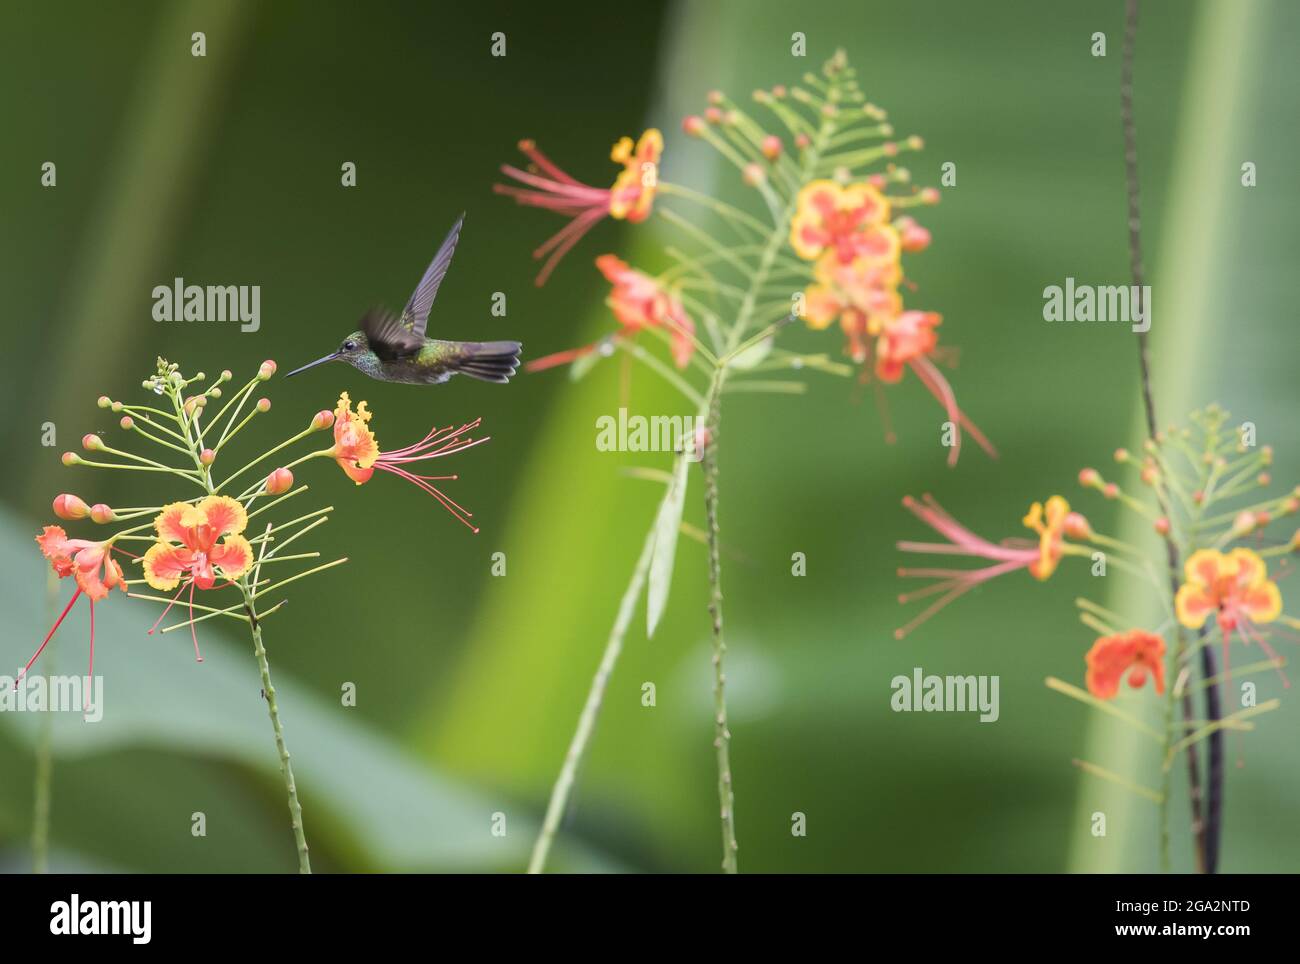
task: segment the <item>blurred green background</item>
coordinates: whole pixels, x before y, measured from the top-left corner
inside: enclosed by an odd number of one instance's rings
[[[610,183],[609,144],[654,124],[667,134],[664,178],[741,197],[733,176],[678,127],[715,86],[744,101],[753,87],[795,82],[843,45],[870,97],[928,148],[907,161],[920,183],[937,184],[940,163],[957,163],[958,184],[922,216],[936,241],[908,270],[921,289],[909,302],[944,313],[943,341],[961,348],[956,394],[1003,452],[995,463],[971,446],[952,472],[936,439],[940,410],[912,378],[889,394],[900,441],[887,447],[873,405],[847,381],[810,373],[807,396],[730,396],[721,469],[731,715],[742,871],[1037,871],[1154,869],[1154,809],[1074,770],[1077,755],[1157,785],[1156,763],[1042,683],[1048,674],[1081,684],[1090,634],[1073,619],[1074,595],[1114,600],[1133,587],[1099,588],[1080,566],[1040,586],[1021,576],[989,584],[900,643],[896,540],[924,536],[898,499],[928,490],[979,533],[1013,536],[1028,502],[1061,491],[1104,532],[1119,525],[1114,507],[1078,492],[1076,471],[1139,439],[1134,339],[1123,326],[1044,324],[1041,289],[1064,280],[1127,283],[1119,87],[1122,3],[809,2],[574,3],[552,6],[200,1],[186,3],[6,3],[0,40],[5,135],[0,157],[0,272],[5,302],[1,660],[20,667],[47,627],[46,569],[30,541],[60,490],[112,504],[147,504],[138,477],[61,467],[57,456],[88,431],[118,432],[96,397],[132,398],[160,353],[191,370],[250,372],[267,356],[286,370],[330,350],[370,303],[401,305],[453,217],[467,209],[466,230],[429,324],[445,338],[520,338],[532,357],[590,340],[611,327],[595,255],[633,250],[652,269],[657,228],[603,223],[539,290],[528,253],[560,224],[490,193],[498,167],[527,135],[582,181]],[[434,390],[376,383],[341,365],[266,386],[276,408],[239,451],[276,441],[346,390],[370,401],[381,443],[418,438],[429,425],[482,416],[493,441],[459,458],[450,490],[484,528],[474,537],[411,488],[385,476],[360,489],[326,465],[298,503],[338,507],[312,546],[352,562],[297,586],[266,634],[317,870],[521,870],[660,490],[619,470],[668,460],[596,452],[594,419],[619,407],[620,365],[609,362],[575,385],[559,372],[518,377],[507,389],[460,379]],[[1154,277],[1156,381],[1163,421],[1216,398],[1277,446],[1279,482],[1297,478],[1295,301],[1282,294],[1295,249],[1299,6],[1282,3],[1167,3],[1144,3],[1137,80],[1147,264]],[[207,662],[195,665],[185,632],[146,637],[154,605],[116,598],[98,611],[106,721],[57,720],[52,819],[53,868],[170,871],[292,871],[296,862],[250,646],[237,625],[200,624]],[[683,539],[667,616],[651,643],[637,615],[553,857],[556,869],[716,870],[719,858],[703,547]],[[1294,700],[1229,745],[1224,870],[1300,870]],[[30,867],[34,719],[0,716],[0,867]],[[890,678],[912,670],[1001,676],[1001,720],[890,712]],[[195,284],[260,284],[263,327],[153,322],[151,290],[178,275]],[[84,671],[86,612],[77,610],[43,671]],[[633,410],[679,411],[649,374],[634,373]],[[1173,802],[1177,869],[1189,869],[1183,798]],[[788,345],[838,352],[838,335],[790,331]],[[1095,809],[1108,813],[1108,838],[1085,833]],[[1240,187],[1242,162],[1258,164],[1259,187]],[[344,161],[357,163],[358,187],[339,186]],[[790,57],[792,32],[807,35],[807,59]],[[507,34],[507,57],[488,55],[493,31]],[[57,424],[58,448],[39,445],[43,422]],[[1152,708],[1150,691],[1121,697],[1130,709]],[[57,163],[57,188],[40,186],[43,162]],[[791,812],[807,814],[808,836],[791,836]],[[508,317],[489,314],[495,291],[508,294]],[[685,519],[703,521],[696,479]],[[808,557],[806,578],[789,575],[794,551]],[[344,682],[357,684],[357,707],[339,705]],[[640,705],[643,682],[657,684],[657,707]],[[208,56],[190,56],[191,33],[202,30]],[[492,553],[506,552],[507,576],[490,575]],[[190,836],[195,811],[207,814],[207,837]],[[1107,57],[1091,56],[1093,33],[1107,34]],[[489,832],[495,811],[508,815],[504,839]],[[1261,699],[1281,690],[1276,677],[1260,677]]]

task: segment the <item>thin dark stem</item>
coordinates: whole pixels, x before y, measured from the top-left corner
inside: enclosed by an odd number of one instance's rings
[[[1135,116],[1133,106],[1133,72],[1139,0],[1127,0],[1121,74],[1121,104],[1124,138],[1130,268],[1138,299],[1138,317],[1146,318],[1144,271],[1141,252],[1141,228]],[[1223,796],[1223,731],[1218,729],[1209,736],[1208,800],[1204,808],[1197,752],[1193,745],[1187,751],[1193,833],[1196,844],[1198,864],[1205,873],[1214,873],[1217,868]],[[1148,435],[1154,442],[1159,432],[1152,387],[1148,331],[1139,331],[1138,336],[1139,362],[1144,409]],[[1211,723],[1218,722],[1221,714],[1218,683],[1205,687],[1205,717]],[[1177,592],[1180,566],[1179,551],[1171,536],[1166,535],[1165,542],[1173,593]],[[1218,675],[1213,647],[1201,645],[1201,665],[1203,677],[1208,680]],[[1194,711],[1190,689],[1185,689],[1182,700],[1182,713],[1185,720],[1193,719]],[[1157,488],[1162,515],[1169,517],[1170,508]]]

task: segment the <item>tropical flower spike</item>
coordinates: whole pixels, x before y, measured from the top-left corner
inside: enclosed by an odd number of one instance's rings
[[[1162,744],[1166,773],[1176,755],[1219,729],[1251,730],[1249,718],[1278,708],[1276,698],[1249,706],[1211,723],[1177,722],[1170,702],[1163,731],[1111,706],[1127,684],[1132,691],[1148,690],[1171,701],[1190,686],[1191,655],[1218,636],[1223,650],[1223,673],[1199,685],[1209,686],[1262,671],[1276,670],[1285,689],[1290,685],[1282,669],[1285,661],[1269,640],[1277,634],[1294,641],[1300,620],[1285,613],[1281,583],[1300,544],[1294,518],[1300,510],[1300,487],[1270,495],[1272,448],[1255,444],[1253,425],[1232,426],[1228,412],[1213,405],[1192,414],[1190,427],[1173,426],[1146,442],[1140,455],[1118,448],[1114,461],[1133,467],[1144,493],[1127,491],[1092,467],[1080,470],[1079,483],[1142,517],[1153,533],[1172,540],[1183,562],[1180,572],[1169,574],[1163,545],[1144,549],[1097,533],[1058,496],[1033,506],[1022,521],[1039,535],[1037,543],[1008,539],[994,544],[968,531],[930,499],[904,501],[907,508],[948,540],[941,543],[900,542],[897,548],[909,553],[977,557],[989,563],[981,568],[900,568],[900,576],[933,579],[929,587],[899,596],[902,603],[933,595],[941,597],[895,634],[900,638],[966,591],[997,576],[1021,569],[1044,582],[1068,556],[1090,557],[1147,581],[1170,615],[1162,625],[1147,628],[1092,601],[1077,598],[1080,621],[1097,635],[1084,656],[1084,690],[1053,677],[1046,682],[1056,691],[1107,710]],[[1140,786],[1094,764],[1079,763],[1085,770],[1162,803],[1165,793]],[[1260,646],[1266,659],[1233,669],[1229,660],[1231,641]]]
[[[806,74],[803,86],[754,91],[754,100],[772,113],[776,129],[766,127],[719,91],[711,92],[707,109],[682,121],[684,133],[706,141],[737,168],[741,181],[756,191],[773,224],[715,199],[662,179],[658,170],[663,145],[657,131],[648,131],[633,153],[626,138],[617,157],[639,163],[643,178],[636,184],[630,165],[618,182],[636,196],[627,219],[636,223],[654,211],[683,236],[684,245],[665,249],[675,265],[655,275],[606,253],[595,264],[612,287],[607,302],[620,328],[593,343],[540,357],[526,366],[531,372],[571,363],[576,378],[601,359],[621,349],[676,384],[677,380],[634,342],[643,331],[667,343],[679,372],[693,363],[706,375],[720,359],[748,361],[762,371],[811,367],[837,375],[854,370],[818,355],[771,351],[771,335],[796,317],[819,331],[838,321],[861,380],[887,386],[901,381],[909,369],[943,407],[950,424],[948,464],[956,464],[965,432],[992,456],[997,452],[957,403],[954,392],[936,363],[956,357],[938,346],[939,313],[905,307],[903,257],[926,250],[932,235],[905,210],[939,202],[938,190],[911,188],[909,172],[893,162],[900,153],[924,147],[919,136],[895,140],[884,111],[866,101],[841,53],[819,75]],[[611,205],[616,194],[577,184],[526,141],[522,146],[534,163],[533,174],[506,166],[502,170],[531,189],[498,184],[495,189],[523,203],[572,213],[576,220],[534,254],[554,252],[538,281],[543,282],[554,264]],[[657,199],[671,198],[700,207],[735,233],[734,239],[717,237]],[[891,442],[883,392],[876,391]],[[705,330],[713,344],[706,347],[697,336]],[[769,384],[763,390],[798,390]]]
[[[672,181],[658,131],[620,142],[613,159],[626,167],[609,191],[578,183],[525,140],[532,169],[502,168],[514,182],[495,189],[525,205],[548,208],[573,219],[533,255],[547,258],[539,284],[591,226],[608,216],[638,223],[654,217],[666,242],[658,265],[633,264],[609,252],[595,258],[614,325],[595,341],[538,358],[526,367],[532,371],[568,365],[571,378],[579,378],[606,357],[621,354],[626,375],[634,362],[671,386],[702,424],[688,439],[673,440],[679,454],[671,472],[647,467],[644,478],[671,478],[648,543],[654,565],[637,567],[625,598],[635,598],[648,584],[647,631],[652,635],[663,612],[685,492],[693,476],[687,463],[700,458],[705,495],[711,588],[720,585],[717,465],[724,399],[735,391],[791,396],[805,391],[804,370],[892,385],[911,372],[943,405],[947,418],[941,436],[953,465],[967,433],[992,455],[993,448],[957,404],[951,387],[939,370],[938,314],[904,303],[915,288],[904,272],[904,260],[930,246],[930,234],[912,215],[912,209],[938,202],[937,189],[917,190],[897,158],[924,145],[919,137],[897,138],[883,111],[867,101],[842,51],[798,84],[754,91],[752,109],[715,90],[701,112],[683,119],[683,133],[706,143],[733,169],[733,185],[748,188],[747,203],[736,205]],[[716,711],[713,717],[726,871],[738,866],[725,707],[721,594],[711,595]],[[777,345],[777,336],[801,318],[818,330],[838,321],[845,334],[850,362]],[[547,813],[561,814],[590,731],[588,726],[576,735]],[[549,819],[534,851],[533,869],[543,868],[556,828]],[[604,673],[594,683],[588,706],[599,705]],[[1039,557],[1036,549],[1023,557],[1026,568]]]
[[[94,606],[117,588],[131,597],[165,604],[151,635],[184,594],[189,618],[162,629],[162,634],[189,627],[197,662],[201,660],[195,624],[222,616],[248,624],[280,755],[301,871],[311,871],[298,799],[262,639],[263,622],[286,601],[266,602],[291,583],[347,562],[346,557],[318,565],[319,551],[285,552],[293,543],[328,520],[331,505],[280,522],[268,515],[309,488],[295,483],[293,468],[312,458],[333,457],[358,486],[367,481],[377,468],[413,482],[469,527],[470,513],[432,484],[457,477],[418,475],[409,468],[413,463],[449,456],[487,440],[469,437],[479,419],[454,428],[432,429],[419,443],[382,453],[368,425],[371,415],[363,401],[355,413],[345,392],[334,411],[319,411],[302,430],[259,454],[223,478],[217,472],[237,435],[273,407],[266,396],[252,401],[258,387],[275,375],[276,363],[267,360],[244,386],[230,395],[210,419],[233,375],[226,370],[205,390],[198,390],[205,374],[187,378],[176,365],[159,358],[156,372],[141,385],[162,399],[154,405],[132,404],[100,396],[99,407],[120,416],[119,428],[156,446],[156,459],[110,443],[97,433],[84,435],[81,446],[92,458],[68,451],[62,458],[64,465],[166,474],[183,483],[187,496],[163,505],[116,508],[65,492],[54,499],[52,509],[61,520],[128,525],[103,540],[70,538],[62,526],[46,525],[35,541],[59,578],[74,577],[75,593],[19,676],[29,671],[82,594],[88,598],[90,610],[90,674],[94,664]],[[331,448],[304,454],[261,475],[272,458],[308,437],[334,426],[334,444]],[[115,553],[141,566],[141,577],[129,579]],[[211,605],[196,601],[227,590],[235,594]],[[148,542],[143,555],[135,555],[120,543]],[[298,571],[275,579],[285,563],[299,563]],[[167,596],[126,590],[144,585]]]

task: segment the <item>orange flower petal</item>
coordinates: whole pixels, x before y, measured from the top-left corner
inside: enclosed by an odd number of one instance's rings
[[[182,524],[183,517],[193,508],[189,503],[176,502],[164,506],[159,516],[155,519],[154,524],[155,529],[160,538],[174,542],[183,543],[188,539],[192,538],[189,528]]]
[[[227,536],[221,543],[214,547],[209,556],[211,563],[219,568],[224,576],[230,579],[235,579],[244,574],[252,565],[254,556],[251,544],[241,535],[233,534]]]
[[[181,575],[186,572],[190,563],[189,552],[160,541],[152,546],[143,557],[143,569],[146,581],[152,588],[165,591],[175,588],[179,583]]]
[[[247,523],[247,514],[242,504],[228,496],[209,496],[200,503],[199,508],[206,516],[207,523],[212,529],[215,536],[237,534],[243,531]]]

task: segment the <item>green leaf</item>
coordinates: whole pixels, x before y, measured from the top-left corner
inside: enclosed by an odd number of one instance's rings
[[[652,638],[666,605],[671,585],[676,545],[682,517],[690,463],[684,456],[679,455],[674,465],[673,480],[660,506],[655,525],[655,542],[649,570],[647,597],[647,637]]]
[[[757,342],[735,356],[728,362],[728,366],[740,370],[747,370],[753,368],[767,358],[771,351],[775,341],[774,337],[768,337]]]

